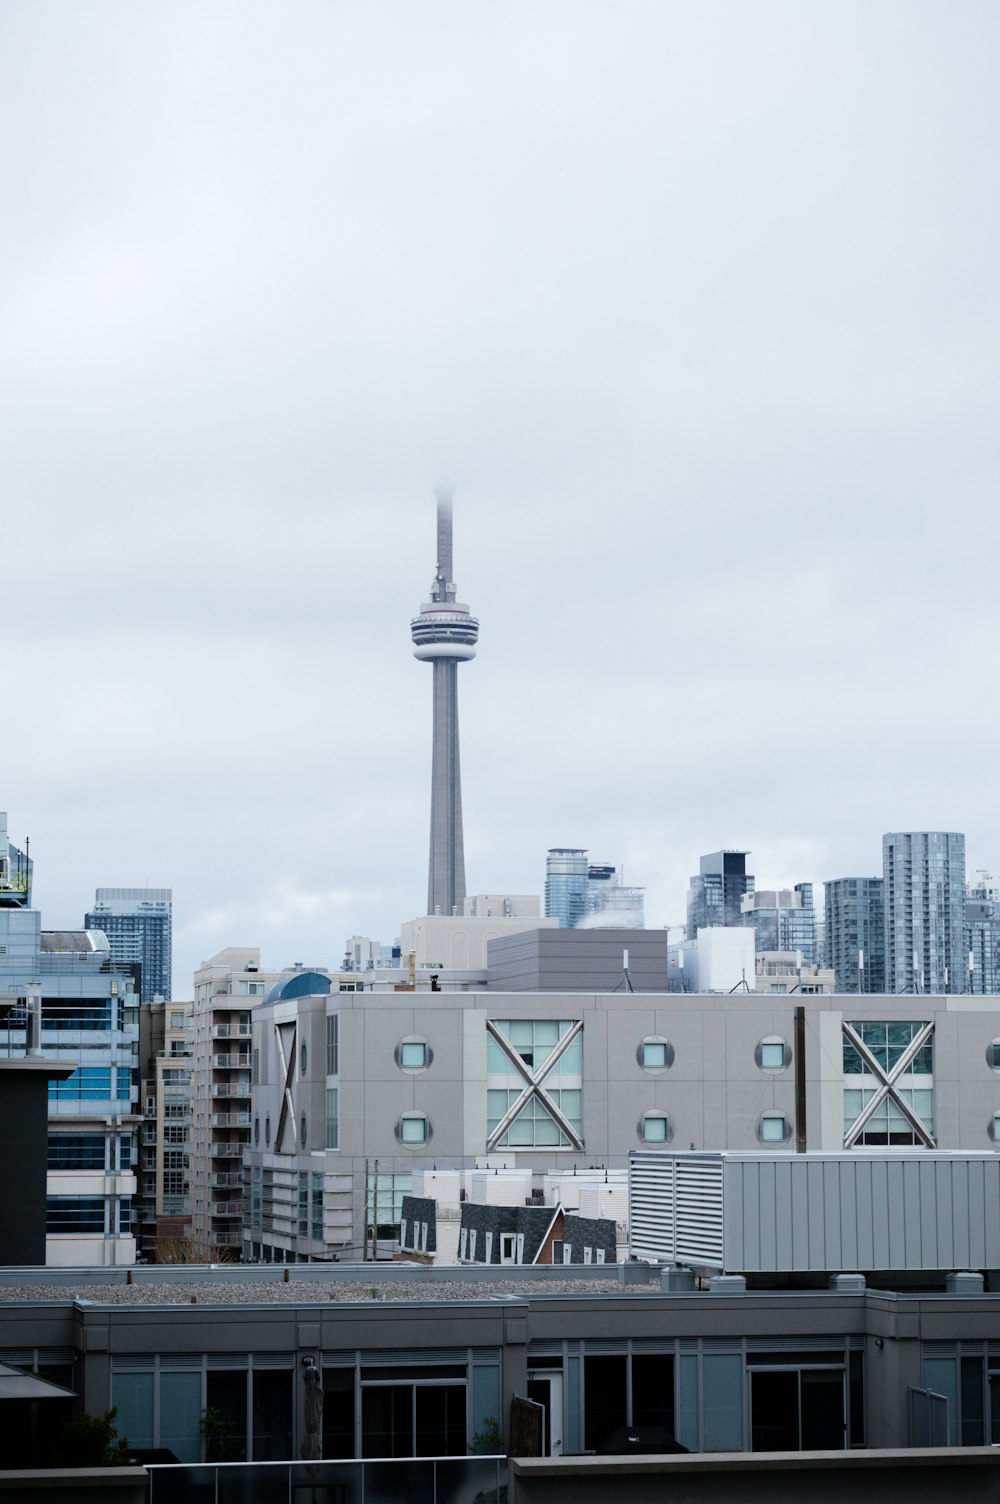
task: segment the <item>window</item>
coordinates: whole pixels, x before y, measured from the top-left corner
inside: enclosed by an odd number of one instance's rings
[[[325,1148],[339,1149],[338,1088],[326,1088],[326,1125]]]
[[[662,1112],[654,1110],[646,1113],[639,1124],[639,1138],[646,1143],[668,1143],[672,1136],[672,1130],[668,1116]]]
[[[48,1141],[48,1168],[56,1170],[105,1170],[105,1142],[103,1134],[61,1134],[50,1137]]]
[[[579,1020],[487,1020],[487,1148],[555,1148],[582,1149],[582,1025]]]
[[[468,1243],[469,1254],[468,1255],[470,1260],[475,1260],[476,1256],[477,1233],[477,1229],[470,1229]]]
[[[789,1054],[784,1043],[780,1038],[765,1038],[759,1043],[755,1052],[756,1062],[761,1069],[784,1069],[789,1061]]]
[[[761,1116],[759,1133],[761,1141],[765,1143],[777,1143],[786,1141],[789,1136],[789,1123],[782,1113],[766,1113]]]
[[[326,1019],[326,1075],[335,1075],[339,1074],[339,1017],[335,1014],[329,1014]]]
[[[865,1145],[934,1147],[933,1026],[928,1022],[843,1021],[844,1116],[844,1146]]]
[[[500,1261],[503,1264],[516,1262],[516,1235],[512,1233],[500,1233]]]
[[[265,1145],[270,1147],[271,1137],[271,1127],[269,1114],[265,1119]]]
[[[303,1041],[300,1047],[300,1077],[305,1078],[307,1074],[307,1066],[308,1058],[307,1043]]]
[[[1000,1072],[1000,1040],[995,1040],[987,1047],[987,1062],[991,1069]]]
[[[673,1064],[674,1052],[672,1047],[666,1039],[657,1037],[647,1037],[640,1045],[638,1053],[639,1064],[646,1070],[661,1070],[669,1068]]]
[[[467,1256],[468,1231],[465,1227],[460,1230],[459,1249],[459,1254],[460,1260],[466,1260]]]
[[[430,1053],[427,1043],[422,1040],[404,1040],[397,1046],[396,1055],[396,1063],[401,1069],[410,1070],[423,1070],[430,1064]]]
[[[300,1123],[300,1146],[304,1149],[307,1144],[307,1119],[305,1114],[302,1113]]]
[[[239,980],[239,994],[243,996],[263,996],[265,991],[265,984],[260,981]]]
[[[105,1233],[105,1201],[103,1197],[86,1197],[82,1198],[50,1196],[47,1201],[46,1231],[50,1233]]]
[[[413,1145],[426,1143],[429,1139],[431,1130],[429,1121],[422,1113],[409,1113],[401,1116],[397,1123],[396,1130],[396,1137],[401,1143]]]
[[[170,1028],[174,1030],[183,1030],[185,1025],[184,1022],[184,1015],[183,1011],[171,1011],[170,1016]]]

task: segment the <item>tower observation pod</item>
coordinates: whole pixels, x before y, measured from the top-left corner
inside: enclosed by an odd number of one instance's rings
[[[456,600],[452,572],[452,493],[437,492],[437,564],[430,600],[421,607],[420,614],[410,622],[415,658],[433,665],[433,733],[431,818],[428,891],[428,914],[460,912],[466,893],[462,815],[457,686],[457,665],[475,656],[479,625],[466,606]]]

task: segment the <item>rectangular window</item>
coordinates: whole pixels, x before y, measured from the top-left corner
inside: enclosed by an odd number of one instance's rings
[[[659,1068],[666,1067],[668,1063],[667,1056],[667,1046],[665,1042],[647,1042],[642,1045],[643,1065],[648,1068]]]
[[[786,1121],[783,1115],[763,1115],[761,1122],[761,1140],[767,1143],[784,1141],[786,1137]]]
[[[324,1177],[322,1173],[313,1173],[312,1180],[312,1235],[314,1239],[322,1241],[324,1237]]]
[[[400,1047],[400,1065],[405,1068],[422,1068],[426,1066],[427,1046],[422,1042],[404,1042]]]
[[[666,1117],[649,1115],[643,1118],[643,1141],[648,1142],[666,1142],[668,1122]]]
[[[335,1149],[339,1147],[338,1092],[338,1088],[326,1088],[326,1128],[325,1147]]]
[[[62,1134],[51,1136],[48,1141],[48,1169],[69,1171],[92,1170],[105,1171],[105,1140],[102,1134]]]
[[[185,1026],[185,1017],[183,1011],[171,1011],[170,1016],[170,1028],[174,1030],[183,1030]]]
[[[426,1119],[419,1117],[404,1117],[401,1121],[401,1141],[405,1143],[422,1143],[426,1141],[427,1135],[427,1126]]]
[[[52,1233],[105,1233],[105,1201],[103,1197],[91,1197],[81,1198],[50,1196],[47,1201],[46,1231]]]
[[[492,1262],[493,1235],[492,1231],[486,1231],[485,1236],[485,1241],[484,1262],[488,1264]]]
[[[501,1263],[514,1263],[516,1259],[516,1238],[515,1234],[509,1233],[501,1233],[500,1238],[500,1259]]]
[[[761,1067],[766,1068],[781,1068],[785,1065],[783,1043],[766,1042],[761,1045]]]
[[[335,1014],[329,1014],[326,1018],[326,1075],[335,1075],[339,1074],[339,1017]]]

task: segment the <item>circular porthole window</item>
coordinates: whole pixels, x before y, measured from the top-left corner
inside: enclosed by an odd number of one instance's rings
[[[674,1061],[674,1048],[664,1036],[646,1036],[637,1047],[636,1057],[639,1065],[645,1070],[651,1072],[662,1071],[670,1068]]]
[[[649,1145],[664,1145],[670,1142],[673,1136],[673,1126],[667,1113],[657,1110],[650,1110],[644,1114],[637,1125],[637,1136],[642,1143]]]
[[[755,1061],[759,1069],[768,1070],[785,1070],[791,1062],[791,1049],[779,1036],[768,1036],[761,1040],[755,1048]]]
[[[416,1073],[426,1070],[430,1065],[433,1058],[433,1053],[426,1040],[418,1036],[405,1036],[397,1045],[394,1052],[395,1062],[398,1068],[409,1073]]]
[[[395,1126],[395,1136],[402,1145],[412,1147],[418,1147],[428,1142],[432,1135],[432,1129],[430,1121],[425,1114],[418,1112],[408,1112],[401,1115]]]
[[[761,1143],[768,1144],[775,1144],[787,1142],[791,1134],[791,1126],[784,1114],[768,1112],[761,1115],[758,1126],[758,1136]]]

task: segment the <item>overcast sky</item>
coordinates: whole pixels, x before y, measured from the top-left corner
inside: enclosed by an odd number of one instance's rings
[[[98,884],[174,888],[176,997],[190,996],[192,967],[226,944],[260,944],[266,966],[337,963],[352,932],[389,939],[426,905],[431,672],[412,658],[408,627],[435,570],[434,487],[454,485],[456,584],[481,622],[480,656],[459,672],[468,890],[540,893],[547,847],[579,844],[647,888],[647,923],[678,922],[701,852],[745,845],[760,887],[880,871],[883,830],[964,830],[970,867],[1000,865],[997,689],[1000,10],[991,0],[695,0],[209,3],[5,0],[0,9],[0,571],[4,630],[0,797],[15,840],[30,835],[43,924],[79,924]]]

